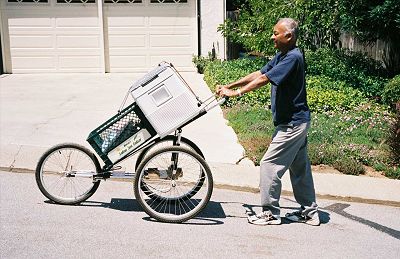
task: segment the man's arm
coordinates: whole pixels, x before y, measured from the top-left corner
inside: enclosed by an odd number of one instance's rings
[[[256,73],[257,73],[256,77],[250,82],[243,87],[242,87],[239,89],[242,95],[243,94],[252,91],[259,88],[260,87],[269,83],[269,80],[267,76],[259,71],[255,72]]]
[[[238,87],[241,87],[248,84],[256,79],[261,73],[260,71],[256,71],[252,73],[251,73],[237,81],[227,85],[224,86],[229,89],[230,89]]]
[[[229,97],[238,96],[256,89],[262,86],[267,84],[270,81],[266,75],[261,73],[260,71],[256,71],[251,74],[240,80],[231,84],[227,86],[221,87],[217,93],[221,96],[227,96]],[[235,86],[242,86],[235,91],[230,89],[229,88],[233,87],[237,87]],[[244,84],[240,84],[237,82],[241,82],[241,83],[245,82],[245,78],[247,78],[248,82]],[[253,80],[249,80],[250,77]]]

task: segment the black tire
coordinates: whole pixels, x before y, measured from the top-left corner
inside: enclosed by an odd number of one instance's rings
[[[89,171],[95,173],[99,173],[101,170],[100,165],[95,155],[85,147],[72,143],[63,143],[55,146],[46,151],[40,158],[36,168],[35,176],[38,187],[45,197],[56,203],[68,205],[76,204],[86,200],[94,194],[100,183],[100,181],[94,181],[92,177],[77,177],[69,175],[67,170],[80,171]],[[54,189],[60,185],[60,190],[56,190]]]
[[[147,154],[149,154],[162,147],[169,146],[177,146],[173,143],[177,140],[177,136],[172,135],[168,135],[163,138],[156,141],[155,143],[148,147],[144,149],[140,152],[136,161],[135,168],[136,170],[139,166],[139,165]],[[197,153],[203,158],[204,158],[204,156],[202,152],[198,146],[193,142],[185,137],[181,137],[180,144],[180,146],[189,148]]]
[[[189,149],[181,147],[172,146],[159,149],[145,157],[136,172],[134,184],[135,195],[136,199],[149,216],[159,221],[171,223],[178,223],[186,221],[196,216],[207,204],[211,198],[213,187],[213,180],[211,171],[205,160],[198,154]],[[170,170],[174,167],[175,170]]]

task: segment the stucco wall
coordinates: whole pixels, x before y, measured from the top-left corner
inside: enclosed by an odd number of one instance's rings
[[[225,59],[226,52],[225,49],[225,40],[221,33],[217,31],[218,26],[224,22],[225,16],[225,0],[201,0],[201,56],[207,56],[209,51],[211,51],[214,43],[216,53],[218,58]]]

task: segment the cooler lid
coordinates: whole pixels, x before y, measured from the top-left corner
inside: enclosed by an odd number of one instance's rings
[[[154,79],[161,73],[171,66],[167,63],[162,63],[138,80],[131,86],[129,91],[132,92],[136,90],[138,88],[142,86],[144,86],[150,82]]]

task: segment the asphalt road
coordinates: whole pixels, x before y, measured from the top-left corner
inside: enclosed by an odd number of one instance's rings
[[[258,206],[259,194],[219,189],[215,189],[210,203],[199,217],[182,224],[167,224],[154,221],[145,214],[135,200],[131,183],[111,181],[101,183],[97,193],[87,201],[77,206],[64,206],[52,204],[41,194],[36,185],[33,174],[0,172],[0,203],[1,207],[0,258],[278,258],[301,257],[314,258],[400,258],[400,208],[380,205],[353,203],[331,200],[319,200],[321,226],[314,227],[299,223],[291,223],[285,220],[281,226],[254,226],[247,223],[245,210],[261,211]],[[298,207],[291,197],[282,197],[283,214]]]

